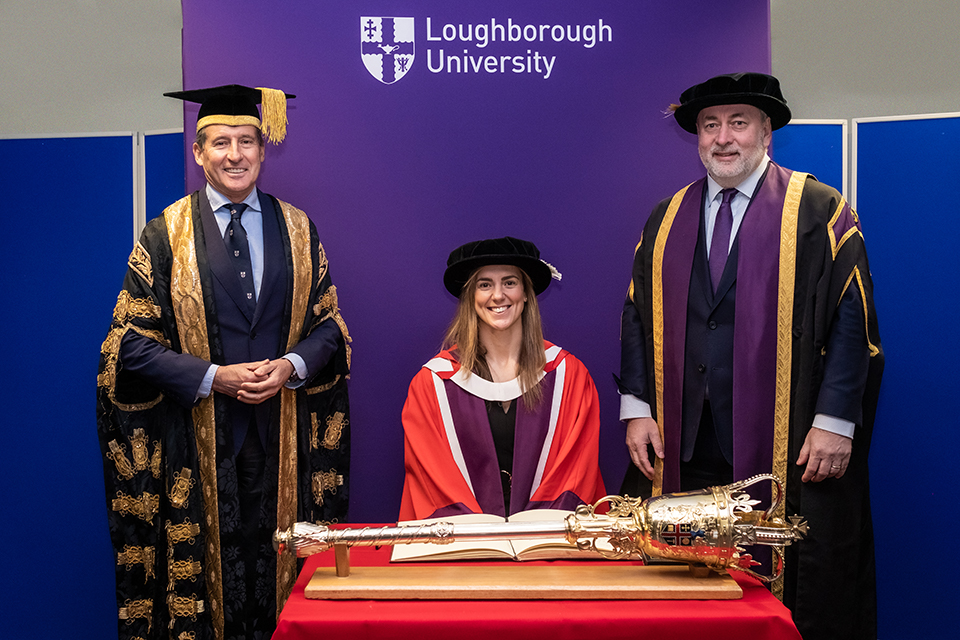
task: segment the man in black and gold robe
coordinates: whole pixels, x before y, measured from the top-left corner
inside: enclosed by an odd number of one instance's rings
[[[883,361],[873,301],[873,289],[859,218],[838,192],[807,175],[781,168],[765,154],[773,131],[791,119],[776,79],[758,72],[715,77],[684,92],[674,110],[679,126],[698,136],[698,148],[708,174],[656,206],[643,230],[622,315],[621,414],[633,463],[622,488],[631,495],[701,489],[773,471],[786,483],[786,514],[801,514],[809,521],[809,538],[789,548],[783,582],[774,583],[806,640],[876,638],[876,603],[874,553],[867,462]]]
[[[147,225],[131,255],[108,335],[103,344],[98,379],[98,428],[103,455],[111,535],[116,553],[118,619],[120,638],[268,638],[296,577],[297,565],[291,558],[278,558],[272,547],[273,531],[297,521],[342,521],[346,518],[349,454],[347,378],[349,373],[350,341],[315,226],[302,211],[255,188],[264,153],[263,134],[281,140],[286,118],[284,93],[233,86],[172,95],[201,103],[194,154],[207,179],[207,186],[173,204]],[[256,104],[264,103],[262,122]]]

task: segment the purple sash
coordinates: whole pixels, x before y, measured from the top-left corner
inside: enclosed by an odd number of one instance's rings
[[[761,186],[752,199],[738,232],[737,301],[735,314],[733,404],[733,456],[734,478],[739,479],[770,470],[772,464],[776,395],[779,273],[781,222],[785,196],[791,172],[771,162]],[[662,284],[663,316],[653,322],[663,324],[663,379],[656,382],[662,386],[662,406],[658,408],[667,451],[677,453],[664,460],[662,487],[667,492],[679,490],[679,459],[682,412],[683,373],[687,300],[700,220],[703,194],[706,178],[692,184],[687,190],[669,229],[663,252],[661,282],[656,281],[657,261],[654,257],[654,287]]]

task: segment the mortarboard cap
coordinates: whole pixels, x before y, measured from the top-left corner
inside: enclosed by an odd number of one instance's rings
[[[197,127],[198,132],[204,127],[214,124],[233,126],[251,125],[260,129],[270,142],[276,144],[282,141],[286,134],[286,99],[297,97],[292,94],[286,94],[280,90],[264,88],[252,88],[235,84],[209,88],[163,93],[164,96],[201,104],[198,116]],[[262,103],[262,117],[256,106]]]
[[[534,243],[508,236],[501,238],[476,241],[465,244],[452,251],[447,261],[447,268],[444,274],[444,285],[451,294],[458,297],[474,271],[484,266],[493,265],[511,265],[522,269],[530,278],[533,284],[535,296],[541,294],[548,286],[552,279],[560,280],[562,276],[554,267],[541,259],[539,250]]]
[[[680,105],[673,105],[669,108],[682,128],[691,133],[697,134],[697,119],[701,110],[708,107],[732,104],[748,104],[756,107],[765,113],[771,120],[771,129],[776,130],[786,125],[792,116],[781,91],[778,78],[762,73],[750,72],[723,75],[715,77],[689,88],[680,95]]]

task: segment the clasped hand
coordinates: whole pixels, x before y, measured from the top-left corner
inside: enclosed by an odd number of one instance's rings
[[[289,360],[281,358],[276,360],[269,360],[220,366],[216,372],[213,383],[213,390],[227,395],[247,404],[259,404],[275,396],[291,376],[294,369],[293,365]]]

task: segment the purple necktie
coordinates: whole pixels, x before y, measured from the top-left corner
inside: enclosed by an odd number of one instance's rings
[[[737,191],[734,187],[721,190],[722,199],[714,226],[709,262],[711,278],[715,294],[723,273],[729,249],[729,244],[732,227],[732,212],[731,203]]]

